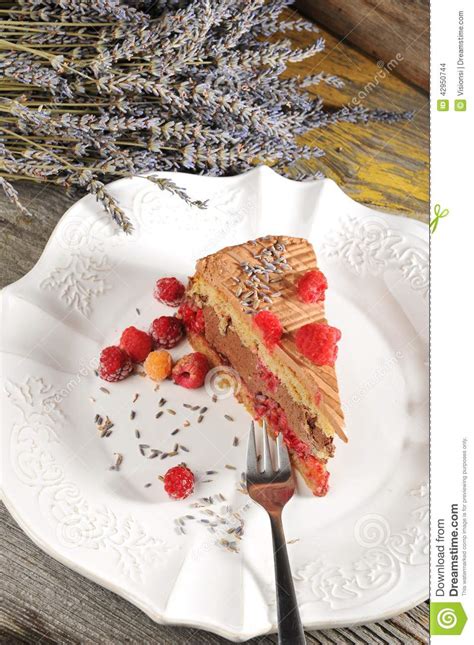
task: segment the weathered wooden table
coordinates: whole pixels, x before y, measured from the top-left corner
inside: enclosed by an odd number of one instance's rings
[[[327,52],[296,66],[292,73],[315,73],[321,69],[345,78],[346,85],[343,91],[321,86],[313,88],[334,106],[349,102],[358,92],[364,92],[363,106],[402,110],[411,109],[416,113],[413,121],[390,126],[379,124],[338,126],[306,136],[306,143],[326,148],[327,156],[321,160],[300,162],[322,170],[355,199],[382,209],[428,221],[428,186],[429,108],[427,96],[391,74],[381,79],[379,66],[361,53],[323,32],[327,40]],[[224,643],[222,638],[197,630],[156,625],[131,604],[63,566],[45,554],[28,539],[1,504],[1,580],[4,600],[0,612],[0,638],[3,643],[144,643]],[[17,185],[22,200],[36,216],[32,222],[18,216],[4,198],[0,195],[0,283],[2,287],[20,278],[36,263],[59,217],[79,195],[66,195],[62,189],[25,182]],[[428,639],[428,604],[424,604],[392,620],[351,628],[328,630],[308,634],[308,643],[426,643]],[[273,635],[255,639],[253,643],[275,643],[277,638]],[[308,36],[299,34],[293,39],[301,45],[308,44]],[[366,89],[371,80],[374,87]]]

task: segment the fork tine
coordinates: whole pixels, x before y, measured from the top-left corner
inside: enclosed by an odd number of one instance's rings
[[[254,422],[252,421],[248,439],[247,460],[247,476],[254,477],[258,475],[257,462],[257,457],[255,437],[255,433]]]
[[[263,465],[263,472],[267,473],[273,471],[272,459],[271,458],[268,435],[266,427],[266,423],[264,420],[262,425],[263,439],[263,459],[262,457]]]
[[[288,450],[283,441],[282,433],[279,433],[277,437],[278,466],[279,472],[282,473],[291,471],[291,467],[289,457]]]

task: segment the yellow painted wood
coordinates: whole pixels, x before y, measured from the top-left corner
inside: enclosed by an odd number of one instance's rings
[[[355,200],[380,209],[401,214],[427,222],[429,217],[429,100],[427,94],[398,77],[394,72],[386,72],[365,54],[321,28],[321,35],[326,39],[326,51],[299,63],[291,65],[285,76],[299,75],[304,76],[322,71],[340,76],[345,82],[345,87],[340,90],[322,84],[308,88],[312,94],[322,96],[327,107],[332,108],[347,104],[362,91],[365,96],[359,101],[362,106],[370,109],[379,108],[396,111],[413,111],[415,115],[412,121],[389,125],[379,123],[359,124],[340,124],[308,133],[303,139],[304,143],[321,147],[327,152],[324,158],[300,161],[299,165],[303,168],[318,169],[337,182],[340,187]],[[315,34],[290,32],[289,36],[296,47],[308,46],[315,38]],[[285,17],[289,19],[294,12],[287,10]]]

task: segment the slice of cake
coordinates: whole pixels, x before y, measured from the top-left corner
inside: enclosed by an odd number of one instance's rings
[[[328,489],[327,460],[334,455],[333,439],[335,434],[345,441],[343,413],[341,409],[334,365],[340,332],[326,323],[324,307],[324,299],[327,281],[318,269],[314,249],[305,239],[282,236],[267,236],[236,246],[228,247],[197,262],[196,273],[189,281],[185,300],[179,312],[187,327],[190,341],[194,349],[205,354],[214,366],[225,365],[237,371],[240,381],[237,396],[256,420],[266,419],[268,431],[274,435],[282,432],[293,463],[315,495],[324,496]]]

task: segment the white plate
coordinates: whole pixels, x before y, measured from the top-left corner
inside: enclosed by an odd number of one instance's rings
[[[135,234],[128,237],[118,232],[91,196],[81,199],[62,217],[38,263],[29,274],[2,292],[3,494],[9,510],[31,538],[53,557],[133,602],[156,621],[197,626],[239,641],[276,629],[272,554],[268,519],[237,487],[244,464],[248,415],[231,397],[212,404],[207,390],[188,391],[167,382],[155,393],[151,381],[136,375],[103,391],[93,371],[101,347],[118,341],[121,330],[132,323],[147,329],[152,318],[170,311],[151,298],[155,279],[163,275],[191,275],[196,258],[225,246],[269,233],[305,236],[314,244],[321,268],[329,278],[328,319],[344,333],[337,367],[350,444],[339,443],[331,467],[331,490],[325,499],[311,497],[302,484],[284,514],[284,519],[290,555],[303,622],[310,629],[371,622],[405,611],[428,597],[428,429],[427,406],[428,230],[423,224],[373,211],[352,201],[330,180],[299,184],[280,177],[267,168],[258,168],[244,175],[225,179],[168,174],[195,198],[210,200],[206,212],[191,208],[143,179],[122,179],[109,186],[135,223]],[[237,554],[217,544],[226,526],[211,534],[204,523],[188,520],[185,535],[176,535],[174,519],[188,512],[207,520],[211,517],[189,507],[198,498],[219,493],[243,516],[246,530]],[[213,483],[199,483],[192,499],[171,503],[156,476],[184,459],[201,479],[212,478]],[[171,451],[176,439],[191,451],[163,461],[140,456],[138,442]],[[108,414],[115,424],[111,437],[100,440],[94,424],[95,413]],[[204,423],[196,424],[196,415],[183,408],[182,402],[209,406]],[[154,419],[161,396],[178,414]],[[125,455],[120,472],[109,471],[115,451]],[[193,423],[174,437],[169,434],[188,417]],[[232,445],[235,434],[243,438],[237,448]],[[136,427],[142,432],[140,442],[133,436]],[[218,474],[206,478],[207,469],[218,470]],[[235,418],[233,424],[223,418],[226,412]],[[132,405],[134,392],[141,397]]]

